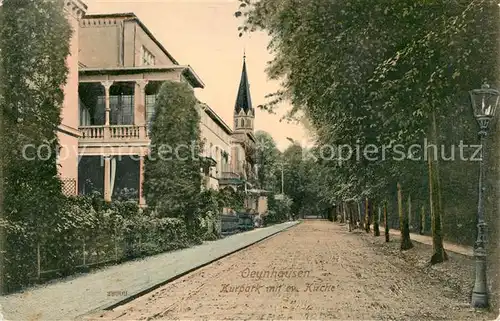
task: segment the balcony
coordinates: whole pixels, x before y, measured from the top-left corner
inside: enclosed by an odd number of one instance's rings
[[[79,129],[81,133],[80,142],[84,143],[89,142],[95,143],[100,142],[104,143],[109,142],[123,142],[144,141],[149,140],[147,126],[145,125],[141,126],[137,125],[111,125],[107,126],[103,125],[94,125],[92,126],[80,126]]]
[[[221,172],[219,175],[218,179],[219,181],[219,185],[242,185],[244,182],[244,178],[239,175],[233,171],[229,169],[225,169],[227,170]]]

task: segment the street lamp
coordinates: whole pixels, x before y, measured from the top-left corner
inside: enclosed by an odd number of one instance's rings
[[[474,253],[476,264],[475,282],[472,294],[472,306],[476,308],[483,308],[488,307],[488,295],[486,277],[486,258],[487,254],[485,249],[486,237],[485,232],[486,228],[486,224],[484,216],[484,200],[485,188],[483,181],[485,174],[484,168],[485,150],[485,140],[489,127],[490,123],[493,119],[498,105],[500,94],[497,90],[491,89],[488,84],[484,84],[481,89],[472,90],[469,92],[472,104],[473,111],[480,128],[479,135],[481,146],[480,172],[479,177],[477,224],[477,238],[474,248]]]

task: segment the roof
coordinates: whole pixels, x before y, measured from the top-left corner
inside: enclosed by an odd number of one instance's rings
[[[158,65],[151,65],[149,66],[123,67],[92,68],[80,68],[79,71],[80,74],[129,74],[149,72],[156,72],[176,70],[182,70],[183,74],[189,81],[193,87],[198,88],[204,88],[205,85],[199,77],[194,71],[191,66],[177,65],[162,66]]]
[[[219,125],[226,133],[230,135],[232,134],[232,130],[231,129],[224,121],[208,104],[200,102],[200,103],[205,111],[211,118],[211,119]]]
[[[84,2],[80,0],[76,0],[76,2],[80,4],[85,10],[89,8],[88,7]]]
[[[239,113],[242,108],[246,112],[252,110],[252,106],[248,78],[246,66],[246,55],[243,58],[243,64],[240,82],[236,100],[235,105],[235,113]]]
[[[253,133],[252,132],[248,132],[246,133],[249,138],[255,143],[256,141],[256,139]]]
[[[88,14],[84,16],[84,19],[101,18],[126,18],[126,21],[136,21],[139,25],[145,32],[155,43],[169,58],[175,65],[179,64],[173,57],[166,49],[156,38],[146,26],[142,22],[135,13],[131,12],[127,13],[119,13],[97,14]]]

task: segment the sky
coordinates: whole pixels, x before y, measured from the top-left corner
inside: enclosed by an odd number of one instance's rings
[[[133,1],[121,0],[83,0],[88,6],[88,14],[134,12],[147,27],[181,65],[191,65],[205,84],[205,89],[196,89],[197,98],[206,103],[232,128],[233,124],[233,111],[240,79],[244,52],[246,53],[247,70],[249,78],[253,107],[266,102],[265,95],[280,89],[279,82],[268,80],[265,70],[268,62],[272,57],[267,48],[269,37],[263,32],[256,32],[239,38],[237,29],[242,21],[233,16],[240,3],[236,0],[137,0]],[[303,126],[295,123],[280,122],[281,117],[291,106],[287,104],[281,104],[276,116],[256,108],[255,130],[264,130],[272,135],[281,151],[290,144],[289,137],[304,145],[308,144],[308,136]]]

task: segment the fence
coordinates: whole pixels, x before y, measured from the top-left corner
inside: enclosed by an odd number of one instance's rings
[[[221,233],[224,235],[236,233],[243,231],[250,230],[254,228],[254,215],[249,214],[245,213],[239,213],[235,215],[220,215],[221,225]]]
[[[189,242],[186,242],[185,231],[173,228],[165,229],[152,227],[129,232],[117,229],[115,231],[103,229],[96,230],[86,236],[75,236],[68,240],[48,240],[44,243],[35,243],[27,249],[31,253],[32,262],[37,264],[30,265],[35,269],[30,269],[28,283],[41,282],[62,276],[69,275],[77,271],[87,271],[91,268],[110,264],[114,264],[138,257],[143,257],[181,248],[187,247]],[[223,235],[233,234],[246,230],[253,229],[253,216],[245,213],[240,213],[236,215],[220,215],[219,222],[213,225]]]
[[[17,290],[21,287],[63,276],[67,276],[79,271],[85,272],[94,267],[117,263],[140,257],[144,257],[178,249],[186,248],[190,245],[189,238],[185,227],[180,220],[172,222],[167,222],[163,224],[154,223],[149,226],[144,226],[131,230],[128,226],[124,229],[117,228],[113,231],[108,229],[96,229],[85,235],[74,235],[66,237],[47,238],[44,242],[30,242],[24,248],[22,256],[12,263],[23,267],[22,271],[18,269],[10,272],[10,279],[9,292]]]
[[[62,186],[62,191],[64,195],[69,196],[73,196],[77,194],[77,188],[76,179],[72,178],[61,178]]]

